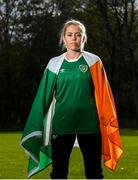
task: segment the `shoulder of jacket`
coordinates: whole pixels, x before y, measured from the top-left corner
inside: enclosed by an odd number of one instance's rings
[[[90,66],[94,65],[97,61],[101,61],[100,57],[92,53],[85,51],[84,50],[83,55],[89,66]]]
[[[61,54],[61,55],[51,58],[48,63],[46,69],[47,69],[57,74],[60,67],[65,57],[65,53]]]

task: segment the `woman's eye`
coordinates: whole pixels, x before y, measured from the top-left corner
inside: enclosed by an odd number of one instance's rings
[[[71,37],[73,35],[69,34],[67,36]]]
[[[81,34],[77,34],[78,37],[81,37]]]
[[[77,37],[79,37],[83,36],[79,33],[74,35]],[[72,34],[67,34],[68,38],[69,37],[75,36]]]

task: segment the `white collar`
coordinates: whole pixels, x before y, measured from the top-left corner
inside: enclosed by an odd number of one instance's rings
[[[82,52],[79,57],[74,59],[68,59],[65,55],[65,60],[69,62],[73,62],[77,61],[81,58],[82,54]]]

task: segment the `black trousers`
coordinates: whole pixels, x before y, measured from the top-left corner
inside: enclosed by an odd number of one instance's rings
[[[101,166],[101,138],[100,134],[78,134],[77,137],[80,148],[83,156],[84,162],[85,171],[85,175],[87,179],[102,179],[103,177],[103,172]],[[50,175],[52,179],[67,179],[69,163],[70,155],[75,141],[76,135],[52,135],[51,144],[52,142],[52,159],[53,163],[52,164],[52,172]]]

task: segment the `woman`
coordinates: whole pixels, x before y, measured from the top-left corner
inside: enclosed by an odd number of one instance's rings
[[[101,165],[101,154],[103,154],[104,165],[113,170],[115,170],[118,161],[122,153],[119,131],[115,106],[112,93],[110,87],[102,62],[99,57],[91,53],[84,51],[84,46],[87,40],[86,31],[84,26],[81,22],[74,20],[70,20],[65,23],[61,33],[60,43],[63,43],[67,51],[63,54],[50,60],[45,70],[36,96],[23,133],[22,143],[21,144],[28,154],[30,158],[29,165],[29,177],[43,169],[51,163],[52,163],[52,168],[51,179],[66,179],[68,174],[68,167],[70,155],[76,138],[77,138],[84,160],[85,172],[86,179],[99,179],[103,178],[103,173]]]

